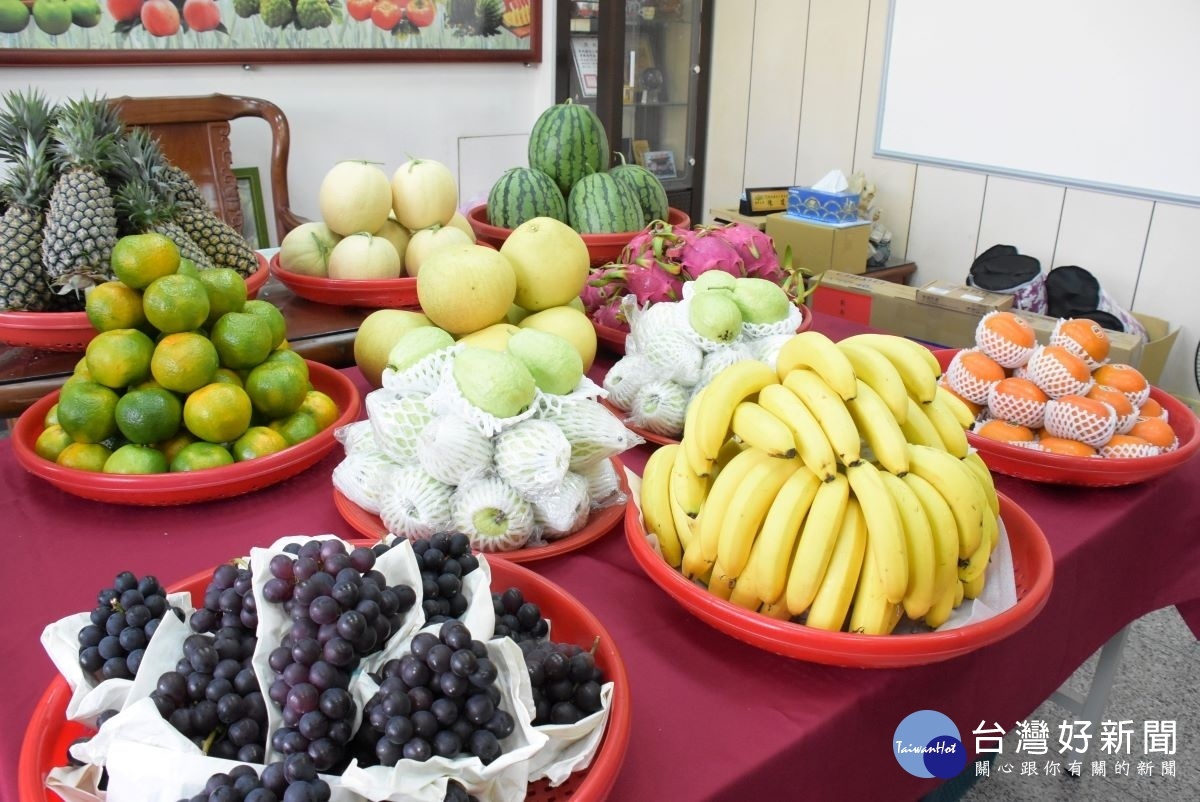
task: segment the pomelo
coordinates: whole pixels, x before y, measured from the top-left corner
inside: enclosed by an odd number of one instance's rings
[[[408,310],[379,309],[367,316],[360,325],[354,341],[354,361],[369,383],[376,388],[381,386],[382,371],[386,367],[389,353],[402,336],[411,329],[432,325],[428,317],[422,313]]]
[[[507,258],[498,251],[481,245],[461,244],[441,248],[430,254],[423,264],[417,277],[417,293],[420,307],[433,323],[455,335],[467,334],[504,320],[514,300],[516,289],[515,273]]]
[[[515,302],[520,306],[531,311],[538,311],[566,304],[583,290],[590,271],[590,259],[587,247],[580,234],[561,221],[548,217],[535,217],[517,226],[500,247],[500,251],[512,264],[516,278]]]

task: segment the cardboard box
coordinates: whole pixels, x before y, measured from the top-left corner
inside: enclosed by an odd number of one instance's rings
[[[1153,385],[1159,380],[1179,331],[1179,326],[1173,327],[1168,321],[1148,315],[1133,313],[1146,330],[1149,339],[1145,342],[1137,335],[1121,332],[1106,330],[1110,341],[1109,361],[1126,363],[1138,368]],[[1058,319],[1017,309],[1018,314],[1027,320],[1034,330],[1040,343],[1046,344]]]
[[[773,240],[777,251],[782,255],[790,245],[792,253],[792,265],[807,269],[815,273],[831,270],[860,275],[866,271],[871,224],[866,220],[846,225],[832,225],[804,219],[782,213],[776,213],[766,217],[765,231]]]
[[[737,209],[727,208],[713,208],[709,210],[709,214],[714,223],[723,224],[738,222],[757,227],[760,230],[765,230],[766,220],[766,215],[747,215],[740,213]]]
[[[964,312],[981,316],[992,311],[1012,308],[1014,296],[996,293],[947,281],[936,280],[918,289],[917,299],[920,303],[945,309]]]
[[[817,190],[807,187],[792,187],[788,189],[787,214],[825,222],[840,223],[851,223],[858,220],[859,193],[843,192],[834,193]]]

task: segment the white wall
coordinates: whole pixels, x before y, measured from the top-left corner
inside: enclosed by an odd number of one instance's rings
[[[200,95],[215,92],[261,97],[279,105],[289,120],[291,135],[289,187],[292,208],[302,216],[318,219],[317,192],[324,173],[339,159],[365,159],[378,162],[389,175],[411,155],[445,162],[458,177],[461,201],[481,198],[505,168],[526,164],[527,135],[538,115],[553,102],[554,2],[546,2],[541,63],[526,65],[516,63],[360,64],[292,64],[129,67],[0,67],[0,92],[28,86],[40,87],[54,101],[98,92],[104,96]],[[268,193],[269,132],[264,124],[250,119],[233,123],[232,142],[236,166],[258,166]],[[274,243],[274,221],[268,220]]]
[[[893,253],[917,262],[916,284],[938,279],[963,280],[975,255],[996,243],[1010,244],[1040,260],[1044,270],[1073,263],[1091,270],[1114,300],[1127,308],[1167,319],[1182,327],[1160,385],[1176,394],[1197,397],[1192,361],[1200,334],[1200,318],[1193,310],[1200,301],[1200,271],[1191,257],[1196,230],[1200,230],[1200,208],[1154,202],[1132,197],[876,158],[873,153],[889,0],[716,0],[710,121],[704,208],[733,205],[744,186],[810,184],[831,169],[862,170],[877,186],[884,224],[894,232]],[[1189,76],[1173,73],[1139,90],[1169,96],[1192,91]],[[1108,108],[1097,109],[1095,125],[1103,125],[1105,117],[1124,113],[1119,94]],[[1177,154],[1180,161],[1196,159],[1190,151]]]

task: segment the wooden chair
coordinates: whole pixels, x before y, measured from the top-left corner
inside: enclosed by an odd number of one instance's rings
[[[281,109],[271,102],[258,98],[214,94],[206,96],[123,97],[110,99],[127,125],[144,127],[156,135],[166,156],[195,180],[219,217],[238,230],[242,230],[243,214],[233,167],[230,138],[230,121],[241,118],[260,118],[270,126],[272,141],[270,164],[270,181],[276,229],[280,242],[288,231],[306,221],[290,210],[287,173],[290,138],[289,124]]]

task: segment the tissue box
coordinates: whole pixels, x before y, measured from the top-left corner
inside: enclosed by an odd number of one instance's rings
[[[781,213],[766,216],[765,232],[773,239],[776,251],[782,256],[787,246],[792,247],[792,265],[817,273],[833,270],[860,275],[866,271],[871,227],[869,221],[859,221],[849,224],[829,224]]]
[[[799,217],[833,223],[844,223],[853,222],[858,219],[858,206],[860,198],[859,193],[843,192],[836,193],[817,190],[808,187],[792,187],[788,189],[787,213]]]

